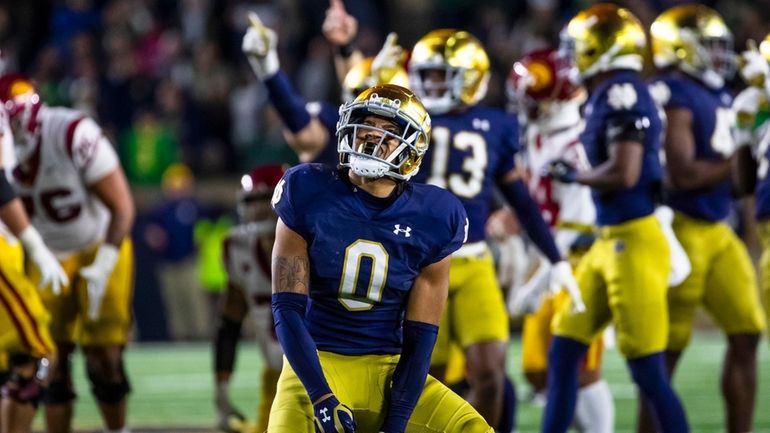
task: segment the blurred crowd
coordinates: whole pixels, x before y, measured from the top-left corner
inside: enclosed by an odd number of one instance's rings
[[[268,106],[264,89],[255,80],[240,50],[240,40],[247,26],[246,11],[254,10],[279,32],[281,62],[307,100],[339,100],[339,88],[334,74],[330,48],[319,31],[328,2],[315,0],[242,1],[238,0],[34,0],[0,3],[0,47],[5,70],[26,72],[36,80],[47,104],[74,106],[95,117],[112,137],[133,185],[158,185],[163,171],[174,162],[184,162],[200,177],[241,173],[260,162],[294,162],[294,156],[283,142],[280,122]],[[593,2],[561,0],[531,0],[516,2],[501,0],[348,0],[347,8],[360,22],[356,44],[366,56],[376,53],[388,31],[397,31],[403,45],[408,47],[427,31],[439,27],[467,28],[484,42],[493,61],[494,76],[486,102],[495,106],[504,104],[502,83],[513,61],[529,50],[556,43],[561,26],[578,10]],[[747,38],[761,39],[770,29],[770,0],[746,1],[706,1],[726,17],[736,36],[736,47],[743,47]],[[677,1],[665,0],[621,0],[648,25],[655,15]]]

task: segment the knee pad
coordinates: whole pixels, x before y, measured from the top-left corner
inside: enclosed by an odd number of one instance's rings
[[[121,364],[120,371],[121,369],[120,380],[116,382],[107,380],[100,374],[96,372],[91,368],[87,368],[87,375],[92,384],[91,389],[93,394],[99,402],[107,404],[118,404],[131,390],[129,382],[127,380]]]
[[[43,399],[44,404],[49,405],[65,404],[74,400],[77,396],[70,381],[61,379],[63,380],[55,380],[50,383],[44,394]]]
[[[44,389],[41,382],[34,377],[27,377],[14,373],[12,373],[2,388],[2,397],[7,398],[22,404],[31,404],[36,407],[41,399]]]

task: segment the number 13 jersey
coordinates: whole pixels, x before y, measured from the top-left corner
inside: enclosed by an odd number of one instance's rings
[[[15,189],[22,200],[33,224],[54,253],[61,258],[83,249],[103,239],[110,218],[108,210],[88,188],[118,167],[118,158],[111,144],[94,121],[78,111],[66,108],[42,106],[38,114],[39,134],[34,149],[24,161],[19,161],[13,172]]]
[[[461,112],[432,116],[432,128],[431,145],[421,165],[420,170],[413,178],[414,182],[428,183],[448,190],[463,203],[469,219],[469,243],[481,241],[485,239],[485,225],[490,212],[494,183],[514,168],[514,155],[519,149],[519,130],[517,120],[511,115],[501,110],[473,105]]]

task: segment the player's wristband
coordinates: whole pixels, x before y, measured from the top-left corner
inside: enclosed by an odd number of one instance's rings
[[[345,59],[346,59],[350,58],[355,50],[353,44],[351,43],[346,43],[348,44],[341,45],[337,47],[338,51],[338,54]]]
[[[315,402],[323,396],[332,392],[326,380],[318,357],[316,345],[309,333],[304,322],[304,318],[309,296],[296,293],[283,292],[272,294],[272,307],[276,333],[287,359],[308,393],[311,402]]]
[[[13,200],[16,196],[14,189],[8,181],[4,169],[0,169],[0,206],[3,206]]]
[[[401,356],[392,377],[392,385],[390,393],[388,413],[380,430],[389,433],[400,433],[405,431],[407,423],[414,409],[421,394],[428,374],[431,356],[438,334],[438,326],[427,323],[405,320],[403,327],[403,344]]]
[[[549,227],[543,219],[540,210],[538,206],[529,193],[526,186],[522,180],[515,180],[517,181],[499,185],[500,191],[513,208],[522,226],[531,240],[549,260],[552,263],[556,263],[562,259],[552,235]]]
[[[305,107],[305,102],[294,90],[287,75],[281,69],[277,73],[265,81],[269,96],[271,102],[278,112],[284,124],[293,134],[303,130],[310,122],[312,118]]]

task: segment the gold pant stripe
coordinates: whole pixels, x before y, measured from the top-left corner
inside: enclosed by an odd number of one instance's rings
[[[52,348],[47,345],[44,338],[40,334],[39,327],[34,317],[27,307],[23,299],[16,290],[0,267],[0,283],[3,287],[0,290],[0,297],[8,312],[9,316],[17,329],[17,332],[27,350],[32,354],[40,355],[54,352]],[[21,316],[13,307],[15,304],[21,311]],[[9,299],[5,296],[6,292],[15,299]],[[30,328],[33,332],[27,332]]]

